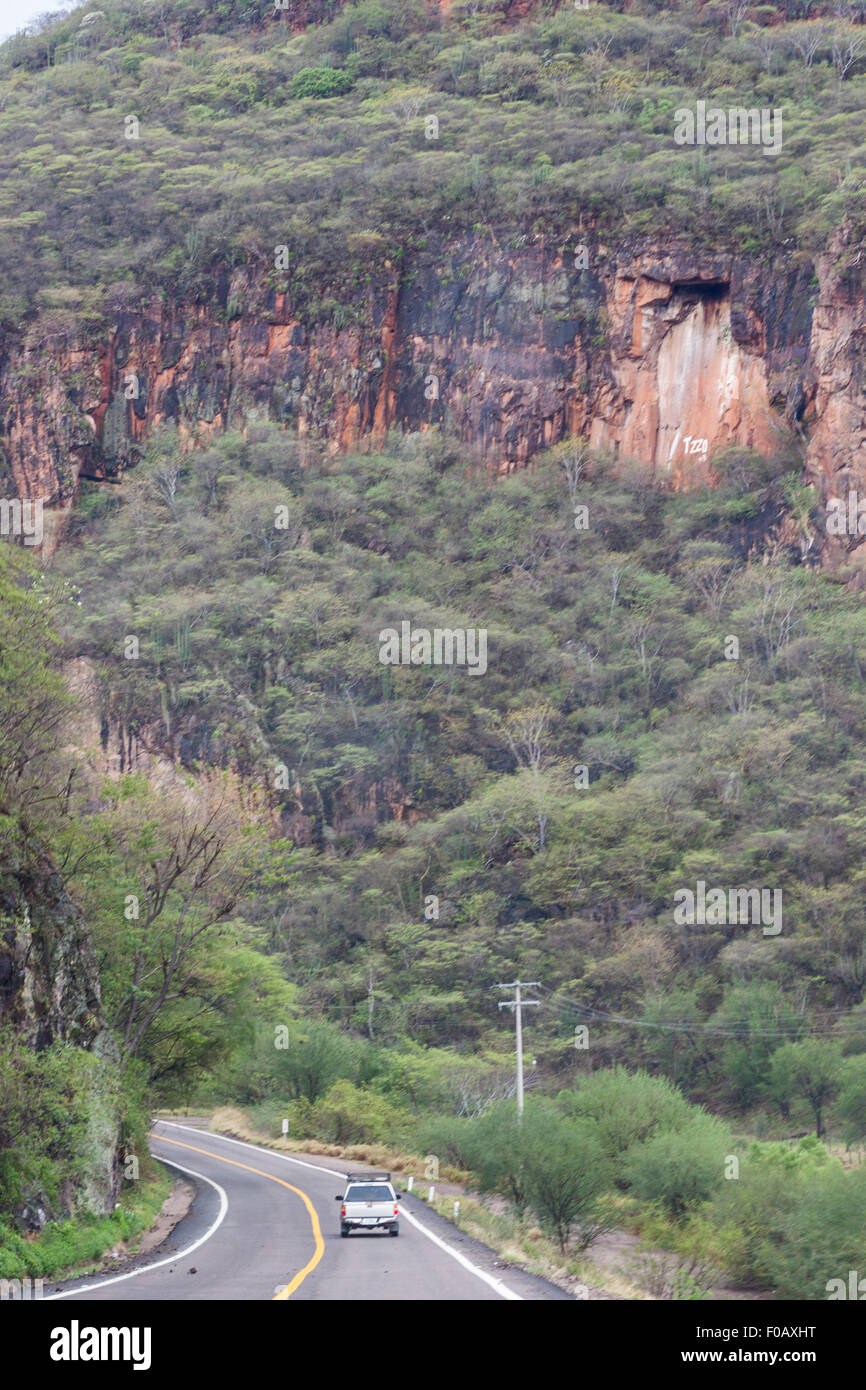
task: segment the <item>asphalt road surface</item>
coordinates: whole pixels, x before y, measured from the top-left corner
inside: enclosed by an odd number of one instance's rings
[[[341,1239],[336,1194],[343,1191],[342,1175],[349,1166],[340,1160],[324,1160],[328,1165],[295,1159],[186,1125],[158,1120],[151,1135],[151,1152],[195,1181],[197,1192],[189,1212],[159,1248],[123,1267],[125,1272],[45,1285],[45,1300],[291,1300],[572,1300],[561,1289],[529,1274],[499,1267],[494,1253],[447,1223],[420,1200],[402,1195],[399,1239],[383,1233],[357,1233]]]

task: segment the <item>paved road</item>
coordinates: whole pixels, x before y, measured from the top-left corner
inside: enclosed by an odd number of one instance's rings
[[[334,1169],[345,1171],[347,1164],[332,1159],[333,1169],[297,1160],[185,1125],[159,1120],[150,1138],[153,1155],[196,1179],[197,1194],[190,1211],[159,1250],[129,1265],[123,1275],[57,1282],[44,1293],[67,1301],[178,1300],[434,1300],[569,1299],[560,1289],[525,1273],[497,1268],[494,1252],[456,1230],[417,1199],[402,1197],[399,1239],[381,1233],[339,1236],[339,1209],[334,1199],[343,1186]]]

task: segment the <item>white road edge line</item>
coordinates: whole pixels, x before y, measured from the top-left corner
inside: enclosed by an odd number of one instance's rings
[[[402,1215],[412,1223],[418,1230],[470,1272],[491,1287],[503,1299],[514,1301],[524,1301],[521,1295],[473,1263],[464,1255],[446,1243],[407,1210],[403,1210]],[[321,1173],[326,1173],[345,1179],[345,1173],[319,1165],[315,1165],[261,1146],[242,1141],[208,1130],[202,1130],[166,1120],[156,1120],[154,1124],[162,1124],[202,1136],[206,1135],[229,1143],[248,1148]]]
[[[171,1160],[162,1158],[158,1160],[179,1169],[183,1172],[210,1184],[220,1195],[220,1209],[216,1219],[210,1228],[195,1242],[176,1254],[125,1274],[117,1276],[92,1284],[47,1296],[43,1301],[51,1301],[89,1292],[126,1280],[176,1262],[191,1254],[205,1243],[215,1232],[222,1223],[228,1211],[228,1199],[223,1187],[204,1175]]]
[[[468,1270],[489,1285],[503,1299],[514,1301],[523,1301],[522,1296],[509,1288],[502,1281],[487,1273],[474,1264],[464,1255],[450,1246],[437,1235],[424,1225],[412,1214],[407,1210],[403,1210],[400,1215],[406,1218],[430,1240],[451,1256]]]

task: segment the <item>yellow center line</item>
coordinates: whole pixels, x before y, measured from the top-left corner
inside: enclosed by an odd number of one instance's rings
[[[325,1249],[319,1221],[316,1211],[308,1195],[296,1187],[275,1176],[264,1171],[193,1145],[174,1140],[160,1134],[152,1133],[149,1138],[180,1147],[202,1154],[221,1162],[257,1174],[286,1188],[301,1198],[310,1216],[316,1247],[313,1256],[285,1287],[280,1289],[272,1301],[287,1300],[296,1290],[307,1276],[320,1262]]]

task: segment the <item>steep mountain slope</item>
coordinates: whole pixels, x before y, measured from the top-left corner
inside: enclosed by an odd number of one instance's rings
[[[828,13],[804,26],[795,10],[767,7],[729,35],[701,5],[578,8],[550,3],[292,3],[277,9],[238,0],[215,9],[165,0],[144,16],[116,0],[4,49],[5,122],[11,169],[3,229],[17,290],[7,289],[0,375],[5,464],[11,488],[49,504],[48,542],[83,478],[112,480],[134,462],[155,426],[171,421],[190,443],[267,417],[339,451],[382,441],[387,430],[444,427],[465,442],[468,459],[504,471],[574,433],[621,459],[653,464],[661,483],[689,487],[713,477],[712,454],[734,442],[768,454],[791,434],[821,500],[863,482],[864,401],[860,367],[866,308],[859,253],[863,187],[857,122],[866,65],[857,55],[856,26]],[[698,100],[777,112],[782,149],[679,146],[674,139],[675,111]],[[850,33],[855,57],[843,69],[835,55]],[[23,335],[10,327],[23,310],[33,316]]]
[[[43,554],[0,546],[0,1205],[19,1224],[113,1207],[124,1147],[143,1140],[147,1099],[223,1101],[290,1107],[294,1134],[422,1145],[432,1113],[443,1153],[461,1161],[460,1124],[510,1091],[512,1040],[494,994],[502,979],[541,979],[533,1032],[546,1149],[595,1171],[590,1149],[568,1149],[584,1122],[574,1077],[624,1062],[656,1077],[601,1076],[628,1117],[635,1093],[702,1131],[702,1175],[687,1202],[629,1128],[611,1144],[610,1191],[668,1204],[675,1222],[716,1192],[731,1138],[713,1117],[689,1115],[682,1096],[786,1133],[803,1122],[866,1135],[866,954],[862,913],[865,625],[860,534],[828,534],[825,502],[866,484],[863,100],[866,62],[862,9],[855,5],[568,4],[545,0],[217,0],[105,0],[0,50],[0,516],[8,533],[13,498],[46,503]],[[698,147],[677,141],[678,114],[702,102],[783,120],[784,138]],[[742,1229],[740,1267],[774,1281],[775,1206],[756,1256],[746,1183],[730,1205]],[[431,633],[484,634],[484,670],[424,656]],[[726,907],[685,921],[672,905],[710,885]],[[418,658],[383,659],[387,633],[420,628]],[[774,903],[771,921],[727,913],[727,892]],[[692,1182],[695,1130],[685,1131],[673,1170]],[[859,1259],[843,1220],[838,1260]]]

